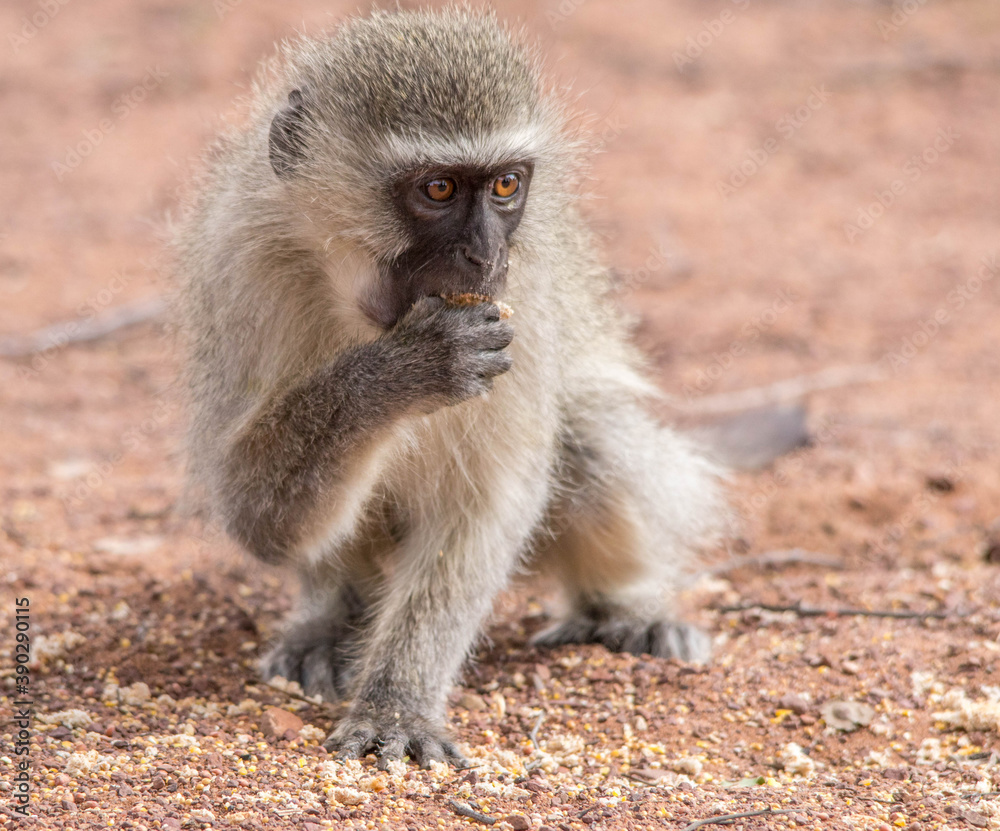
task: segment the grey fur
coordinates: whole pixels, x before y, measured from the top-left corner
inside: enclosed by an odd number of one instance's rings
[[[703,660],[709,651],[706,637],[669,617],[669,597],[700,545],[721,533],[727,517],[716,470],[687,440],[654,422],[645,409],[651,390],[619,316],[606,299],[609,281],[574,204],[579,145],[567,130],[560,98],[544,87],[535,53],[488,14],[451,10],[432,13],[381,13],[347,23],[331,38],[286,43],[255,86],[248,122],[222,137],[176,237],[192,408],[189,448],[191,477],[232,537],[257,557],[299,571],[304,587],[300,608],[261,669],[299,679],[308,691],[352,698],[350,709],[326,743],[347,758],[379,749],[382,764],[408,753],[420,762],[463,760],[444,728],[445,698],[499,591],[528,558],[559,576],[566,590],[567,613],[540,642],[601,642],[610,648]],[[359,310],[385,264],[415,243],[398,215],[389,184],[399,173],[459,165],[494,166],[516,161],[533,164],[530,196],[510,241],[502,299],[516,311],[511,323],[502,322],[493,303],[454,309],[433,298],[420,301],[394,327],[380,330]]]

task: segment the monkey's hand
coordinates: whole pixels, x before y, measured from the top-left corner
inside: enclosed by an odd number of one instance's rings
[[[422,716],[404,714],[391,705],[385,710],[358,701],[344,717],[324,743],[324,747],[340,760],[359,759],[373,751],[379,756],[378,767],[384,771],[390,762],[400,760],[407,755],[425,769],[433,762],[449,763],[458,768],[468,767],[469,763],[455,744],[448,737],[442,725]]]
[[[405,364],[425,411],[431,412],[442,406],[454,405],[491,389],[494,377],[510,370],[513,361],[506,349],[513,339],[514,328],[501,318],[500,309],[493,303],[486,302],[471,306],[449,307],[440,297],[427,297],[418,301],[393,329],[390,336],[401,351]]]

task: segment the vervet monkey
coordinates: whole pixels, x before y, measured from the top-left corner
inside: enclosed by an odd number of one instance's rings
[[[264,675],[298,680],[306,692],[350,699],[349,709],[325,744],[344,759],[377,751],[382,766],[407,754],[420,763],[464,760],[445,729],[445,699],[499,592],[528,561],[554,572],[566,593],[566,614],[536,638],[539,644],[602,643],[610,649],[703,661],[710,651],[707,635],[670,617],[669,594],[701,542],[720,531],[726,514],[715,467],[682,437],[658,425],[643,407],[651,392],[620,316],[608,303],[609,270],[600,264],[577,206],[580,148],[570,132],[561,100],[541,79],[537,53],[488,14],[455,10],[381,13],[347,22],[330,38],[285,43],[255,85],[249,120],[220,138],[177,236],[192,411],[190,469],[229,535],[260,560],[297,571],[302,587],[300,606],[261,665]],[[445,301],[453,295],[480,294],[488,301],[456,306]],[[510,305],[514,317],[502,320],[498,301]]]

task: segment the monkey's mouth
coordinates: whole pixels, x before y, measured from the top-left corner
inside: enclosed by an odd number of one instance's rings
[[[401,286],[399,280],[393,278],[401,276],[391,273],[381,275],[381,279],[362,293],[358,300],[358,306],[363,315],[374,325],[385,332],[392,329],[414,304],[424,297],[433,296],[440,297],[450,307],[465,307],[488,303],[498,305],[502,319],[509,318],[514,312],[508,305],[497,299],[496,292],[490,291],[496,285],[477,285],[473,287],[455,286],[456,280],[441,280],[438,285],[427,285],[427,281],[420,285]]]

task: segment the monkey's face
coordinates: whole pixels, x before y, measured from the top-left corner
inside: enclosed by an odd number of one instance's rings
[[[536,163],[549,174],[549,187],[538,177],[539,192],[551,193],[551,137],[557,129],[544,119],[536,123],[525,115],[535,98],[534,87],[503,64],[484,89],[466,90],[448,72],[412,99],[394,87],[367,90],[367,81],[343,66],[336,77],[304,83],[289,92],[286,105],[271,119],[267,154],[284,194],[291,195],[298,213],[308,219],[307,232],[325,252],[334,251],[342,264],[344,253],[329,243],[332,239],[372,258],[352,287],[355,308],[378,329],[390,329],[421,297],[470,293],[500,299],[507,282],[508,256],[523,215]],[[511,123],[499,130],[492,122],[506,114]],[[456,131],[441,130],[441,124],[459,125]],[[508,90],[501,95],[507,81],[522,91]],[[360,135],[351,137],[349,128],[359,128]],[[495,104],[503,113],[490,115]]]
[[[511,239],[523,215],[533,168],[532,162],[518,161],[488,169],[468,167],[413,171],[401,177],[393,184],[391,198],[412,243],[405,251],[380,266],[378,281],[361,300],[362,310],[379,326],[390,328],[419,299],[426,296],[471,293],[497,298],[505,288]]]

